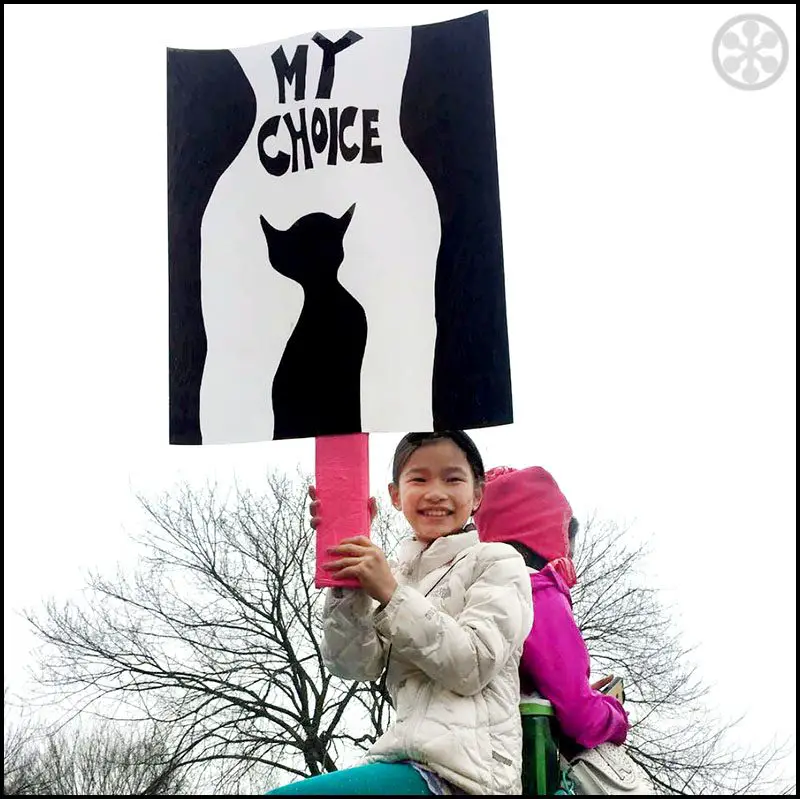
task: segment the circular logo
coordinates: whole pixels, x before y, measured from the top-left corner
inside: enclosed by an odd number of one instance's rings
[[[739,89],[750,90],[764,89],[777,81],[787,66],[789,55],[788,40],[780,27],[767,17],[756,14],[744,14],[728,20],[718,31],[713,41],[713,63],[720,76],[729,84]]]

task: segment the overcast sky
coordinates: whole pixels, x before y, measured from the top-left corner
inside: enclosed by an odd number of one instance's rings
[[[18,688],[32,639],[14,611],[80,588],[86,568],[126,558],[126,535],[140,523],[132,492],[167,490],[177,481],[239,478],[256,488],[266,467],[313,470],[313,440],[180,448],[168,446],[165,47],[228,48],[268,42],[314,30],[421,24],[489,8],[515,424],[474,433],[488,465],[543,465],[554,474],[577,511],[633,524],[631,536],[653,537],[652,581],[676,604],[676,614],[722,714],[748,713],[743,739],[795,735],[796,626],[795,273],[796,51],[783,75],[767,89],[743,92],[722,80],[711,61],[716,30],[737,14],[757,12],[777,22],[795,48],[796,10],[792,4],[618,5],[96,5],[4,5],[5,413],[4,669],[6,683]],[[372,489],[383,497],[397,433],[371,437]]]

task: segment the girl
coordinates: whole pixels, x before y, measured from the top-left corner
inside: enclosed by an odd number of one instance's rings
[[[381,550],[365,537],[346,538],[332,552],[342,557],[328,565],[338,576],[358,578],[363,589],[328,589],[325,607],[323,656],[331,673],[349,680],[378,680],[384,672],[396,719],[365,756],[365,765],[316,777],[271,792],[287,794],[520,794],[522,741],[519,708],[519,659],[533,619],[530,579],[523,560],[509,545],[480,542],[470,519],[481,502],[485,474],[481,457],[473,441],[462,431],[406,434],[396,449],[389,492],[392,505],[403,513],[415,534],[401,546],[397,565],[390,566]],[[312,525],[324,522],[324,509],[317,501],[312,504]]]
[[[562,733],[581,747],[592,748],[606,742],[621,744],[625,741],[629,725],[627,713],[617,700],[598,691],[605,681],[589,685],[590,663],[587,648],[572,614],[570,589],[577,581],[572,560],[572,548],[578,525],[569,504],[551,475],[539,466],[517,471],[506,466],[489,471],[487,477],[483,502],[475,519],[482,542],[507,542],[521,553],[529,566],[535,610],[535,622],[525,643],[521,664],[521,688],[524,693],[537,693],[551,702]]]

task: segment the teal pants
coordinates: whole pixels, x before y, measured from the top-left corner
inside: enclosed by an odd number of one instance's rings
[[[270,791],[266,795],[282,794],[288,795],[433,795],[424,779],[411,765],[404,763],[374,763],[328,773],[289,784]]]

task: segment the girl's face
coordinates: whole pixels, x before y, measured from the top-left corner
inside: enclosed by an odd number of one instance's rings
[[[461,529],[477,507],[482,497],[482,487],[477,484],[464,452],[449,439],[441,439],[420,447],[412,453],[402,470],[397,483],[390,483],[389,489],[392,505],[403,513],[421,542],[426,546],[435,540]]]

